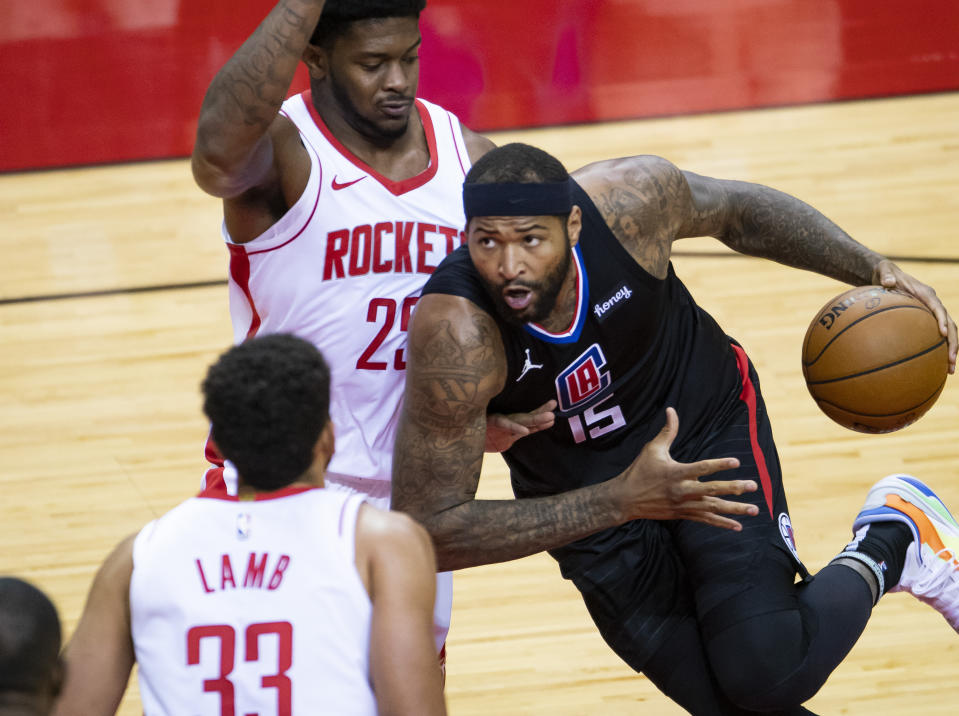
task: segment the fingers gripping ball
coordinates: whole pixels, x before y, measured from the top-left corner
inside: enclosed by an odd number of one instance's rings
[[[846,428],[865,433],[882,433],[896,431],[918,420],[936,401],[945,383],[948,371],[947,341],[940,335],[935,317],[921,302],[910,296],[876,286],[863,286],[846,291],[825,304],[810,324],[804,340],[802,354],[803,373],[809,391],[822,411],[833,420]]]

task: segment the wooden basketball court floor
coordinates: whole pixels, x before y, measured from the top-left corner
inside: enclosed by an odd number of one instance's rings
[[[0,573],[21,575],[45,589],[58,605],[67,635],[73,631],[95,568],[117,541],[197,490],[206,428],[197,388],[206,366],[231,340],[225,282],[227,255],[219,240],[219,203],[194,188],[186,159],[0,176],[0,402]],[[698,173],[768,183],[814,204],[871,248],[900,258],[903,267],[936,288],[946,304],[959,316],[959,171],[959,93],[942,94],[494,134],[497,143],[519,139],[557,153],[572,169],[595,159],[638,153],[659,154]],[[818,412],[803,385],[799,356],[806,325],[820,306],[844,287],[831,280],[731,253],[709,238],[679,243],[674,264],[697,298],[746,349],[758,367],[780,449],[800,555],[815,572],[849,539],[852,520],[871,482],[893,471],[910,471],[933,484],[948,503],[959,510],[959,389],[952,378],[935,407],[918,423],[896,434],[868,437],[839,428]],[[681,713],[643,678],[629,671],[602,643],[572,587],[561,579],[549,557],[542,556],[458,572],[449,654],[447,692],[451,713],[544,715],[641,714],[656,716]],[[878,607],[861,641],[809,706],[821,714],[955,714],[959,638],[938,614],[907,595],[889,595]],[[503,462],[495,455],[485,466],[480,497],[509,497]],[[135,681],[119,713],[140,712]]]

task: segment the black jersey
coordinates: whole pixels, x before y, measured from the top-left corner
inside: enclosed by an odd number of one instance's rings
[[[448,256],[428,280],[422,294],[441,293],[465,297],[493,316],[499,326],[509,366],[504,390],[491,401],[489,411],[505,413],[529,411],[554,397],[559,403],[554,427],[521,439],[503,455],[509,467],[515,495],[519,497],[550,495],[608,479],[623,471],[664,425],[666,406],[677,409],[681,429],[670,453],[681,462],[720,455],[698,455],[698,449],[714,424],[720,425],[737,400],[743,385],[729,338],[711,317],[698,307],[670,265],[666,279],[654,278],[636,262],[614,236],[590,198],[578,185],[574,185],[574,201],[583,211],[583,225],[573,258],[578,272],[579,307],[571,326],[561,334],[549,333],[537,325],[513,326],[498,317],[464,245]]]

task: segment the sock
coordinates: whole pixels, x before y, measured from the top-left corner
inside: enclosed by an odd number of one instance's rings
[[[860,528],[854,538],[837,558],[856,556],[866,556],[881,572],[880,586],[883,595],[899,583],[904,565],[906,550],[913,541],[912,531],[906,524],[895,520],[869,523]]]

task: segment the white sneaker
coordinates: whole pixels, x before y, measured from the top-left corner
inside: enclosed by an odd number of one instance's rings
[[[895,520],[910,526],[914,539],[907,550],[900,583],[888,591],[907,591],[939,611],[953,628],[959,633],[959,524],[935,493],[921,481],[909,475],[899,474],[883,478],[870,489],[863,508],[854,522],[853,533],[868,523]]]

